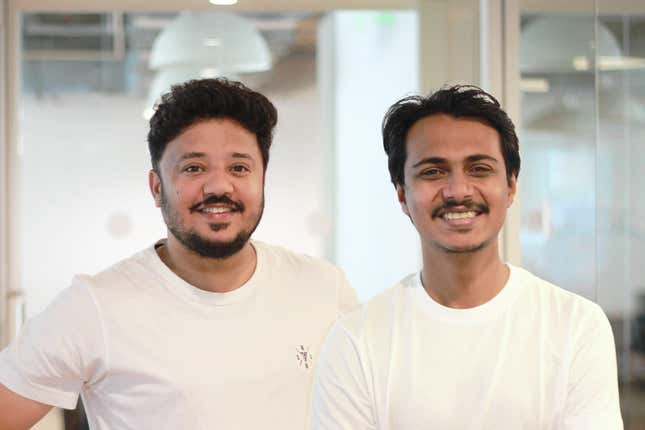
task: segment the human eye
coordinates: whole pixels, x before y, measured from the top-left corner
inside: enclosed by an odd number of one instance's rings
[[[248,173],[250,170],[248,167],[242,164],[236,164],[232,166],[231,167],[231,171],[234,173],[239,175]]]
[[[485,164],[476,164],[472,166],[471,165],[470,171],[473,175],[478,176],[484,176],[488,175],[493,172],[493,168],[492,167]]]
[[[184,173],[193,174],[202,172],[204,170],[202,166],[194,164],[190,164],[182,168],[182,172]]]
[[[425,178],[438,178],[442,176],[443,176],[444,172],[443,170],[435,167],[431,167],[424,169],[420,172],[420,176],[424,177]]]

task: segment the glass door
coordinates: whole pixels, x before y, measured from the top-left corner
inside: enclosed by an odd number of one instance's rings
[[[606,1],[588,2],[588,9],[570,13],[526,13],[522,15],[521,52],[523,128],[522,132],[523,172],[520,180],[522,195],[521,228],[521,246],[525,267],[552,282],[597,302],[608,316],[613,328],[617,351],[622,412],[626,429],[641,429],[645,424],[645,273],[642,263],[645,253],[643,214],[640,168],[643,164],[645,128],[645,8],[626,13]]]

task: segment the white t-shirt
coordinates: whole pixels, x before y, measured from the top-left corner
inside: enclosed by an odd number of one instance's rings
[[[340,320],[330,332],[322,350],[314,386],[311,428],[317,430],[418,430],[423,429],[452,430],[488,429],[531,430],[615,430],[623,428],[619,405],[615,351],[612,332],[606,316],[596,304],[550,284],[517,267],[511,267],[509,280],[499,294],[487,303],[471,309],[455,309],[442,306],[433,300],[421,286],[419,273],[410,276],[394,287]]]
[[[317,361],[320,345],[338,315],[355,307],[356,297],[341,271],[327,263],[258,242],[253,242],[257,255],[257,267],[251,279],[241,287],[229,293],[212,293],[195,288],[178,277],[161,261],[153,246],[97,275],[76,277],[71,287],[62,292],[44,312],[30,321],[11,345],[0,354],[0,383],[24,397],[63,408],[74,408],[80,392],[93,430],[191,429],[304,429],[308,420],[313,367]]]

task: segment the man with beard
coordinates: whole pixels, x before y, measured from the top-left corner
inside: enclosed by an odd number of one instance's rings
[[[337,323],[323,347],[314,384],[312,430],[398,430],[539,429],[622,430],[618,394],[615,350],[610,324],[598,305],[542,280],[521,268],[502,263],[499,253],[498,236],[515,194],[520,164],[518,140],[512,123],[495,98],[475,86],[456,86],[443,89],[427,97],[410,96],[392,105],[383,122],[383,141],[389,162],[389,171],[403,212],[409,217],[421,238],[423,268]]]
[[[222,79],[204,79],[176,86],[163,98],[150,122],[148,141],[152,162],[149,183],[155,202],[161,209],[168,231],[167,238],[95,276],[79,276],[44,312],[25,325],[18,338],[0,355],[0,429],[27,429],[53,406],[73,408],[81,394],[92,429],[305,429],[309,411],[312,371],[324,335],[340,313],[354,306],[356,298],[341,272],[329,264],[250,239],[262,216],[264,201],[264,180],[277,113],[267,98],[239,84]]]

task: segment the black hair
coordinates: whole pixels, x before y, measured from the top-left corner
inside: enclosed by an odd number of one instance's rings
[[[163,95],[149,123],[150,129],[147,138],[153,169],[158,172],[158,165],[168,143],[193,124],[204,120],[221,118],[234,120],[247,130],[255,134],[262,157],[264,169],[267,167],[274,128],[277,122],[277,111],[271,102],[263,95],[250,89],[241,83],[223,78],[192,80],[172,87],[171,91]]]
[[[497,130],[500,137],[500,146],[505,163],[507,179],[510,185],[511,177],[517,178],[520,168],[519,144],[514,125],[496,98],[475,85],[456,85],[443,88],[425,97],[416,95],[403,98],[391,106],[385,115],[382,125],[383,146],[388,157],[388,166],[392,183],[396,185],[404,185],[404,165],[407,157],[406,144],[407,135],[411,127],[419,120],[427,116],[438,114],[445,114],[458,118],[463,117],[477,119]]]

